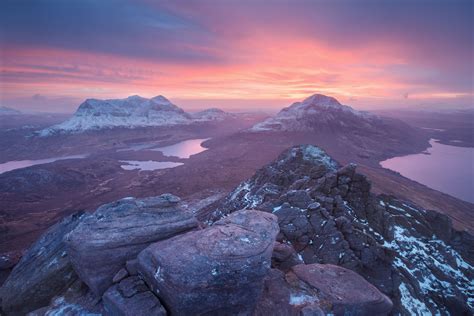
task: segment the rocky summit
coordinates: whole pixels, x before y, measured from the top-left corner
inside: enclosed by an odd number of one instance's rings
[[[152,243],[195,228],[199,225],[192,215],[176,207],[179,197],[168,194],[153,198],[141,199],[126,198],[113,203],[102,206],[95,213],[85,217],[79,225],[66,236],[66,242],[71,261],[78,274],[94,293],[99,296],[113,283],[113,278],[124,266],[127,260],[135,259],[138,253]]]
[[[225,198],[201,216],[210,222],[240,209],[254,209],[274,214],[278,217],[280,233],[277,239],[280,243],[293,247],[304,264],[332,264],[347,268],[358,273],[393,300],[394,305],[393,312],[404,314],[447,314],[472,313],[474,305],[474,275],[473,236],[467,233],[453,230],[449,217],[436,212],[422,209],[408,202],[384,195],[376,196],[370,192],[371,185],[366,177],[356,172],[356,164],[341,166],[318,147],[301,145],[290,149],[283,153],[272,163],[258,170],[254,176],[241,184]]]
[[[95,212],[70,216],[52,227],[28,250],[9,276],[0,291],[2,313],[9,315],[169,315],[411,315],[419,314],[468,315],[473,313],[474,296],[473,237],[467,233],[453,230],[449,219],[445,216],[391,196],[373,195],[369,180],[357,173],[355,164],[342,166],[317,147],[307,145],[289,148],[273,162],[257,171],[254,176],[243,182],[224,198],[199,209],[171,194],[139,199],[130,197],[99,207]]]

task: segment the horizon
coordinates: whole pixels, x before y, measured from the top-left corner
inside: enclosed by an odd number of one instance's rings
[[[254,2],[252,6],[234,1],[220,3],[212,1],[192,2],[105,1],[100,3],[89,1],[1,2],[0,105],[24,111],[63,113],[73,113],[83,100],[89,98],[107,99],[122,98],[136,94],[146,97],[162,94],[179,106],[191,111],[214,107],[229,111],[242,110],[275,112],[314,93],[330,95],[358,110],[411,109],[449,109],[473,107],[472,48],[473,11],[471,1],[376,2],[367,0],[362,4],[349,1],[331,2],[295,2],[277,1],[270,6],[263,1]]]

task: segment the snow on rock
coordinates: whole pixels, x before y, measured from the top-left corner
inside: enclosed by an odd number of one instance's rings
[[[408,202],[384,195],[376,196],[370,192],[370,183],[366,177],[356,172],[356,166],[352,164],[341,167],[319,148],[309,145],[292,147],[283,153],[272,163],[259,169],[254,176],[244,181],[215,207],[209,215],[210,222],[241,209],[252,209],[272,213],[277,216],[280,228],[279,243],[291,246],[306,264],[318,263],[338,265],[357,272],[391,298],[394,304],[393,314],[409,315],[458,314],[472,314],[474,299],[474,271],[472,254],[473,238],[467,233],[454,230],[448,217],[433,211],[422,209]],[[298,295],[292,301],[299,302]]]
[[[207,109],[199,112],[193,113],[192,116],[193,120],[197,122],[218,121],[222,121],[229,118],[235,118],[235,114],[228,113],[220,109],[214,108],[210,108],[212,109]]]
[[[23,114],[19,111],[8,107],[2,106],[0,106],[0,116],[5,115],[18,115]]]
[[[97,130],[107,128],[122,127],[126,128],[160,126],[187,125],[194,123],[221,120],[232,115],[217,109],[211,109],[191,115],[172,103],[166,98],[160,95],[149,99],[135,95],[124,99],[110,99],[106,100],[92,99],[88,99],[81,104],[75,113],[73,117],[64,122],[42,130],[37,133],[41,136],[48,136],[59,133],[78,133],[90,130]]]
[[[330,121],[337,119],[341,125],[348,124],[341,120],[341,114],[347,115],[346,121],[355,120],[353,119],[368,121],[377,117],[366,112],[357,111],[348,106],[340,104],[335,98],[319,94],[315,94],[300,102],[295,102],[290,106],[281,110],[277,115],[253,126],[250,131],[254,132],[269,131],[304,131],[313,130],[315,125],[324,124]]]

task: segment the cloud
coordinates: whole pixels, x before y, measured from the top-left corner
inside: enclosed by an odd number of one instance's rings
[[[359,103],[371,98],[381,106],[389,99],[403,102],[413,97],[445,100],[447,96],[472,95],[472,58],[473,2],[460,0],[382,1],[369,0],[353,1],[270,1],[256,0],[251,2],[232,0],[227,1],[201,0],[154,1],[30,0],[17,1],[5,0],[0,3],[0,85],[1,99],[30,98],[34,93],[49,97],[67,95],[74,99],[90,97],[121,97],[132,91],[148,96],[160,94],[187,99],[240,99],[253,100],[298,99],[315,92],[322,92]]]

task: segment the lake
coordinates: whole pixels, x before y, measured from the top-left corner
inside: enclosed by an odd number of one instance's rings
[[[191,156],[202,152],[208,149],[200,144],[209,139],[192,139],[190,140],[186,140],[172,145],[161,147],[154,147],[146,144],[132,145],[135,151],[139,148],[149,150],[162,152],[164,156],[171,157],[177,157],[183,159],[187,159]],[[135,160],[133,161],[120,161],[126,164],[120,166],[126,170],[141,170],[148,171],[162,169],[173,168],[184,164],[180,162],[155,161],[151,160],[145,161],[139,161]]]
[[[431,147],[422,153],[392,158],[381,162],[382,167],[398,172],[402,175],[436,190],[443,192],[468,202],[474,203],[474,148],[470,147],[458,147],[441,144],[431,138],[430,143]]]
[[[32,166],[37,165],[49,163],[61,160],[70,159],[77,159],[84,158],[88,155],[72,155],[70,156],[56,157],[44,159],[34,160],[25,160],[9,161],[5,163],[1,163],[0,166],[0,174],[9,171],[13,170]]]
[[[210,138],[205,139],[195,139],[187,140],[168,146],[149,149],[155,151],[159,151],[163,153],[163,155],[170,157],[171,156],[186,159],[192,155],[197,154],[208,149],[200,145],[205,141]]]
[[[140,170],[149,171],[154,170],[171,168],[183,165],[183,163],[175,162],[163,162],[148,160],[150,161],[119,161],[126,164],[122,165],[121,164],[121,168],[125,170]]]

